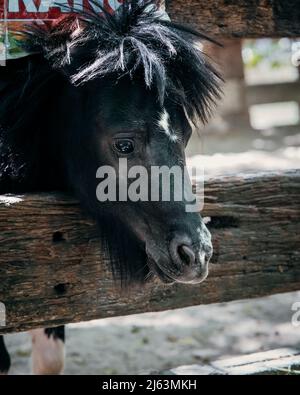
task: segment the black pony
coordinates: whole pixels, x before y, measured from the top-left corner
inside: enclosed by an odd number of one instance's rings
[[[155,274],[165,282],[198,283],[206,278],[212,249],[209,233],[198,213],[186,213],[186,201],[111,202],[99,203],[96,197],[96,189],[99,182],[96,178],[97,169],[102,166],[110,166],[118,171],[119,158],[126,159],[129,167],[142,164],[150,173],[152,166],[185,167],[184,150],[193,129],[199,121],[206,122],[219,93],[220,77],[200,50],[198,39],[206,39],[205,35],[164,19],[154,0],[128,0],[123,3],[113,15],[103,9],[100,15],[90,11],[80,12],[62,19],[53,24],[36,24],[25,32],[22,46],[31,54],[23,59],[7,61],[7,67],[0,68],[0,193],[13,193],[33,191],[68,190],[78,196],[83,206],[99,224],[100,231],[112,263],[112,270],[127,282],[132,280],[141,282]]]

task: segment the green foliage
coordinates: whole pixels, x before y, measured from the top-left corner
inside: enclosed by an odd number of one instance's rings
[[[262,66],[273,69],[278,69],[278,68],[290,65],[292,41],[286,38],[278,40],[269,39],[249,40],[244,41],[243,54],[244,62],[247,68],[256,68]]]

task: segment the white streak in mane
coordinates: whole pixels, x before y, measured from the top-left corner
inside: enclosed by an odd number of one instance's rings
[[[169,138],[174,143],[178,141],[178,136],[174,133],[172,131],[170,124],[170,117],[165,107],[160,116],[160,118],[158,124],[158,125],[164,132]]]
[[[97,76],[106,75],[106,69],[103,65],[108,62],[112,62],[116,61],[119,57],[119,52],[116,48],[115,50],[107,53],[103,52],[98,52],[96,60],[93,63],[86,67],[86,66],[82,67],[76,74],[72,75],[71,80],[76,86],[78,86],[92,79]]]
[[[201,120],[195,114],[193,119],[192,120],[188,113],[186,106],[183,106],[183,110],[186,117],[188,123],[192,130],[192,133],[195,133],[197,128],[200,123],[201,125]]]

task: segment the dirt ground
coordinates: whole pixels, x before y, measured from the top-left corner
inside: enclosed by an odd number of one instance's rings
[[[238,172],[281,170],[296,168],[300,168],[300,126],[292,126],[283,128],[285,127],[272,128],[264,130],[245,130],[229,132],[224,135],[219,133],[194,134],[190,143],[187,149],[188,155],[188,165],[192,166],[203,167],[206,175],[217,175],[234,174]]]
[[[66,359],[66,374],[129,374],[146,373],[163,370],[187,364],[205,363],[211,360],[244,354],[262,351],[288,346],[300,349],[300,327],[294,327],[291,322],[293,313],[292,306],[295,302],[300,302],[300,292],[291,294],[279,295],[256,300],[197,307],[167,312],[101,320],[92,322],[67,326]],[[30,338],[28,334],[7,335],[7,344],[12,356],[12,367],[11,374],[28,374],[30,370]]]

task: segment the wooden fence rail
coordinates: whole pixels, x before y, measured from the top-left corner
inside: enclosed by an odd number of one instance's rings
[[[218,178],[211,179],[206,183],[204,216],[211,218],[209,226],[212,233],[215,251],[210,276],[205,283],[195,286],[176,285],[167,287],[154,280],[143,289],[120,290],[112,280],[108,263],[101,254],[100,243],[94,223],[83,215],[76,201],[69,197],[58,194],[42,194],[19,196],[0,196],[0,300],[6,307],[6,326],[0,327],[0,333],[5,333],[61,324],[129,314],[178,308],[194,305],[228,301],[296,290],[300,290],[300,254],[299,231],[300,209],[300,170]]]
[[[208,34],[215,37],[224,38],[250,38],[273,37],[300,37],[300,9],[298,0],[202,0],[166,0],[166,8],[172,18],[176,21],[191,24],[194,28],[201,29]]]

